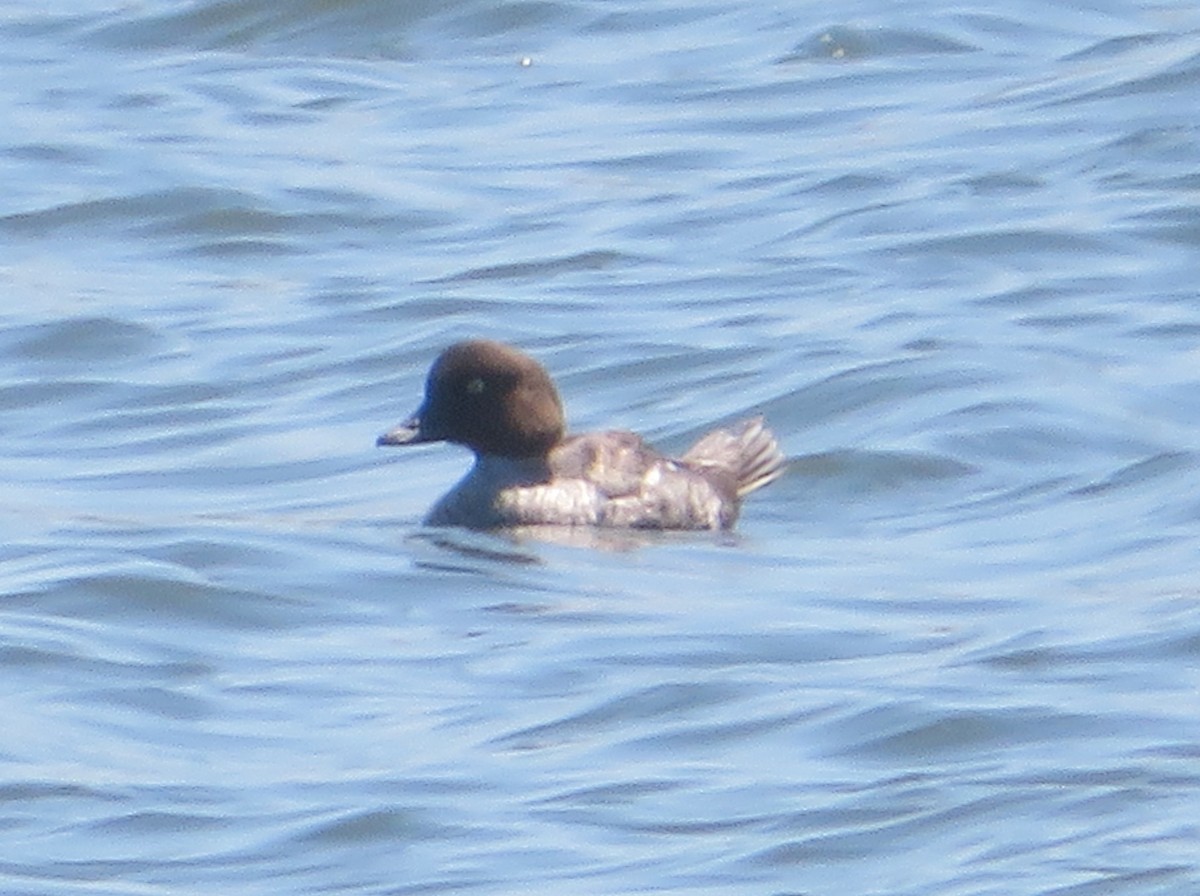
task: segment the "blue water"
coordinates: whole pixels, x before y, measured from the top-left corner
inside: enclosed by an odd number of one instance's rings
[[[1200,892],[1200,291],[1200,11],[1184,4],[812,3],[294,0],[9,2],[0,15],[0,449],[5,489],[0,509],[0,892],[7,894],[628,893],[1140,896]],[[524,540],[423,530],[418,520],[469,460],[458,448],[377,451],[374,436],[416,407],[427,365],[446,343],[470,335],[510,340],[538,357],[557,376],[574,428],[626,426],[675,451],[718,422],[765,412],[791,460],[787,477],[751,498],[733,535],[613,533]]]

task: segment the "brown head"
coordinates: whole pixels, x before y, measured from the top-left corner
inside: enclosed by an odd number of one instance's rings
[[[563,410],[558,393],[549,375],[538,362],[509,345],[489,340],[470,340],[451,345],[438,356],[427,376],[424,401],[413,418],[378,437],[378,445],[404,445],[445,440],[468,447],[477,453],[523,458],[544,455],[562,439],[564,432]]]

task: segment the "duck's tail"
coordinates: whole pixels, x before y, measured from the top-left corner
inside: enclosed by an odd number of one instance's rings
[[[785,472],[787,461],[770,430],[765,426],[763,417],[759,416],[742,421],[729,429],[718,429],[704,435],[681,459],[692,466],[726,470],[734,476],[739,498],[774,481]]]

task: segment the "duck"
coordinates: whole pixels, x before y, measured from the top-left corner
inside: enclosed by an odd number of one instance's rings
[[[452,344],[440,353],[427,373],[423,400],[413,416],[377,437],[377,446],[403,447],[444,441],[471,449],[475,462],[463,478],[432,506],[423,524],[485,530],[535,526],[601,527],[668,530],[728,530],[735,527],[744,497],[778,479],[786,470],[787,460],[761,415],[707,433],[677,459],[663,455],[634,433],[620,429],[567,435],[562,401],[550,374],[538,361],[511,345],[488,339],[471,339]]]

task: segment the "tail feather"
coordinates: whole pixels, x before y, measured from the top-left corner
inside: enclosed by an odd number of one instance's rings
[[[763,417],[759,416],[742,421],[731,428],[714,430],[702,437],[681,459],[692,466],[721,469],[733,475],[739,498],[774,481],[786,471],[787,461],[770,430],[766,428]]]

